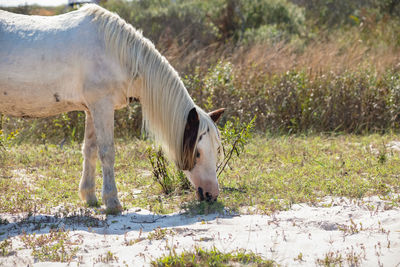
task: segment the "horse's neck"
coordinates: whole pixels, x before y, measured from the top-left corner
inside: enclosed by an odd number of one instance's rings
[[[168,156],[176,162],[180,164],[182,156],[182,150],[183,134],[186,123],[186,117],[189,111],[194,105],[193,101],[190,97],[185,87],[179,77],[177,73],[164,57],[157,52],[153,46],[145,47],[150,50],[144,51],[144,55],[139,57],[142,59],[141,73],[144,81],[140,91],[140,99],[142,103],[142,107],[144,119],[144,128],[150,132],[163,147]]]

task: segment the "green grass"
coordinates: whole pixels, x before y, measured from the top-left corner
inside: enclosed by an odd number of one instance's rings
[[[186,251],[178,255],[175,251],[171,251],[169,255],[166,255],[151,262],[152,266],[172,266],[170,267],[191,266],[195,267],[198,266],[258,266],[260,267],[275,266],[274,262],[269,260],[264,260],[259,256],[253,253],[240,250],[233,252],[228,253],[224,253],[215,248],[208,250],[204,250],[200,248],[196,248],[194,252],[188,252]]]
[[[184,209],[191,213],[205,213],[226,211],[268,213],[278,210],[288,209],[292,204],[301,202],[315,203],[325,196],[342,196],[359,199],[367,196],[376,195],[389,199],[393,205],[399,206],[400,200],[396,193],[400,193],[400,160],[399,153],[388,148],[387,144],[394,140],[399,140],[400,136],[395,134],[358,136],[354,135],[340,135],[336,136],[326,135],[305,136],[255,137],[250,141],[241,157],[231,162],[219,179],[221,192],[218,202],[211,204],[196,202],[194,190],[176,190],[168,195],[162,194],[162,187],[151,177],[151,167],[146,150],[151,143],[138,140],[124,141],[116,140],[116,158],[115,171],[120,200],[125,208],[140,207],[160,213],[167,213]],[[78,189],[82,166],[81,145],[77,144],[67,145],[62,149],[57,145],[17,144],[7,147],[5,152],[0,152],[0,213],[30,212],[28,213],[49,212],[51,208],[62,204],[70,210],[85,208],[85,204],[78,198]],[[99,163],[97,169],[97,195],[101,197],[101,171]]]

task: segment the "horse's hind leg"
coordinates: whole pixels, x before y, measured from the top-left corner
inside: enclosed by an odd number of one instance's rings
[[[85,201],[88,205],[93,206],[97,205],[97,199],[95,193],[95,174],[97,155],[98,150],[96,140],[95,130],[92,115],[88,112],[86,112],[85,134],[84,141],[83,149],[82,150],[84,159],[83,164],[83,170],[82,177],[80,183],[79,192],[81,199]]]
[[[122,207],[118,199],[114,175],[114,164],[115,160],[114,141],[114,107],[111,101],[104,99],[99,101],[90,109],[92,114],[99,152],[100,159],[102,164],[103,179],[102,200],[106,207],[108,213],[116,213],[122,210]]]

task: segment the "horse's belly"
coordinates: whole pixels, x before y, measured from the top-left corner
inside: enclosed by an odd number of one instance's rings
[[[85,110],[86,108],[82,100],[79,96],[68,93],[62,88],[55,86],[55,85],[43,88],[35,88],[36,84],[22,84],[10,86],[0,83],[0,113],[20,117],[45,117],[76,110]],[[32,90],[26,90],[27,87]]]
[[[69,103],[61,103],[57,104],[51,104],[48,106],[41,107],[29,106],[16,106],[12,104],[0,106],[0,113],[8,115],[17,117],[32,118],[36,118],[53,116],[62,113],[77,110],[83,110],[84,107],[78,105],[74,106]]]

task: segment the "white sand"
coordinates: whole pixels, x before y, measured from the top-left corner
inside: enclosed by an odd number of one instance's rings
[[[0,236],[0,242],[8,236],[12,239],[14,253],[7,257],[0,257],[1,266],[57,266],[66,266],[66,263],[35,262],[31,254],[32,250],[24,248],[19,236],[22,230],[29,234],[35,232],[39,235],[49,233],[50,225],[64,226],[68,230],[72,240],[82,240],[78,254],[70,266],[76,266],[79,259],[81,266],[92,266],[95,261],[97,266],[102,266],[101,258],[109,251],[119,259],[112,262],[107,266],[136,266],[149,265],[151,260],[168,253],[174,248],[178,253],[183,250],[192,251],[194,247],[210,248],[214,246],[222,252],[230,252],[237,249],[243,249],[257,253],[267,259],[272,259],[282,266],[315,266],[318,259],[323,259],[328,255],[334,258],[341,256],[342,265],[348,266],[355,262],[362,266],[400,266],[400,208],[388,208],[389,203],[375,197],[354,202],[344,198],[328,198],[323,202],[314,207],[305,204],[295,205],[289,210],[270,215],[251,215],[231,216],[213,215],[189,217],[178,213],[165,216],[155,215],[141,209],[133,209],[118,216],[97,215],[99,222],[94,219],[87,220],[83,217],[56,218],[52,215],[36,215],[21,223],[21,218],[2,214],[1,218],[10,220],[9,225],[0,225],[0,232],[7,233]],[[158,227],[169,229],[166,237],[160,240],[151,240],[147,237]],[[125,244],[136,239],[142,237],[137,243],[130,245]],[[43,229],[36,230],[39,220]],[[89,224],[98,226],[88,227]]]

